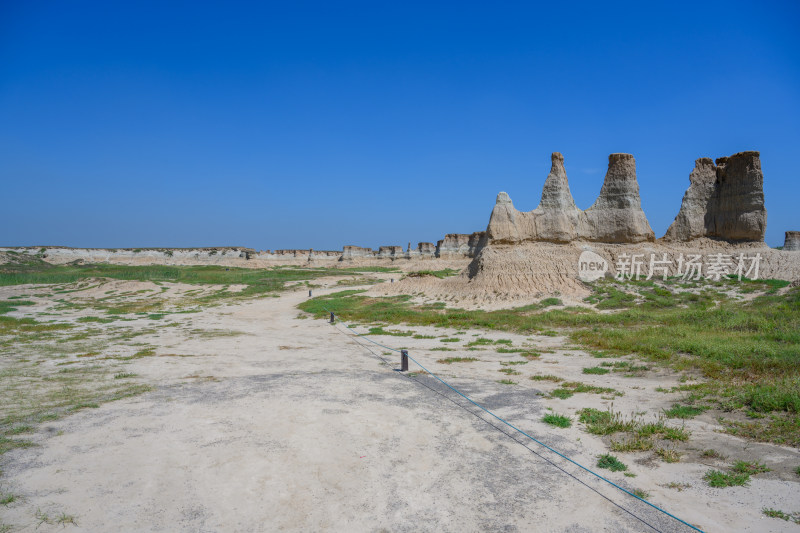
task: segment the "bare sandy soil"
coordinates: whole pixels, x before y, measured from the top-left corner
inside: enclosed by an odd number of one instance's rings
[[[307,318],[294,307],[307,296],[306,290],[166,318],[175,327],[162,327],[143,338],[156,346],[156,356],[125,360],[124,369],[156,387],[152,392],[102,405],[41,426],[31,438],[39,446],[9,451],[0,460],[2,490],[20,496],[14,503],[0,507],[0,521],[23,531],[294,531],[687,531],[687,527],[597,479],[499,423],[429,377],[398,373],[398,356],[354,336],[342,326]],[[581,374],[582,369],[598,362],[560,337],[396,327],[436,338],[374,337],[379,343],[408,347],[415,358],[475,400],[548,445],[594,470],[598,455],[608,451],[605,441],[582,430],[578,423],[567,429],[552,428],[540,420],[549,409],[572,416],[582,407],[607,408],[653,418],[679,396],[654,390],[678,385],[679,375],[655,369],[634,377]],[[799,526],[761,514],[764,507],[794,511],[800,509],[800,483],[792,471],[800,462],[796,449],[754,443],[720,433],[712,412],[685,422],[692,435],[681,462],[669,464],[655,460],[651,452],[619,454],[635,477],[603,469],[602,474],[625,488],[647,490],[650,501],[706,531],[796,531]],[[748,487],[711,488],[701,480],[705,472],[739,459],[763,461],[773,471],[755,476]],[[557,385],[527,379],[534,374],[549,374],[624,391],[623,397],[581,393],[565,400],[542,396]],[[517,354],[466,350],[466,343],[479,336],[545,352],[538,360],[525,361]],[[40,520],[41,514],[73,516],[75,524],[61,525]],[[476,357],[478,362],[447,364],[436,361],[451,356]],[[31,292],[30,287],[2,287],[2,298]],[[700,454],[711,447],[727,459],[703,459]],[[228,331],[231,335],[186,335],[186,331]],[[518,384],[508,386],[497,381],[507,376]],[[520,373],[508,376],[497,372],[505,367]],[[38,310],[33,308],[15,312],[18,317]],[[129,327],[152,327],[144,320]],[[447,336],[461,341],[442,344]],[[454,351],[432,351],[445,345]]]

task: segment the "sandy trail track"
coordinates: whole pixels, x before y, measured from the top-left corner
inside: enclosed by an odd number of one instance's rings
[[[130,369],[157,386],[154,392],[89,409],[45,426],[38,447],[11,451],[4,456],[4,483],[24,496],[24,505],[1,509],[7,523],[25,524],[24,531],[63,531],[63,527],[31,522],[32,509],[61,510],[77,517],[76,531],[653,531],[602,496],[619,503],[661,531],[685,531],[689,529],[559,460],[555,462],[586,483],[587,487],[441,395],[394,371],[398,357],[388,355],[389,365],[376,358],[383,350],[369,349],[322,320],[297,320],[296,304],[307,297],[304,291],[204,311],[190,318],[196,326],[244,331],[249,334],[231,338],[192,339],[170,344],[169,332],[162,333],[162,344],[177,353],[194,353],[195,357],[146,358],[134,361]],[[545,407],[532,388],[511,390],[492,381],[456,377],[451,382],[478,401],[526,429],[540,419]],[[594,457],[582,444],[552,432],[543,436],[548,444],[590,466]],[[691,509],[669,509],[684,518],[718,532],[734,525],[709,519],[702,503]],[[772,520],[768,525],[781,529],[785,524]],[[738,524],[754,532],[757,524]]]

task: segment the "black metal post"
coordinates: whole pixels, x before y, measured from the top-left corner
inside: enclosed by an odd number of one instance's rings
[[[308,295],[310,297],[312,297],[312,290],[309,290]]]
[[[401,368],[400,370],[404,372],[408,370],[409,366],[408,359],[408,351],[406,350],[401,350]]]
[[[332,312],[330,312],[330,322],[332,325],[335,321],[334,313]]]

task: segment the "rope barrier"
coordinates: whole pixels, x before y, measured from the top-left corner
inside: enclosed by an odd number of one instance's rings
[[[429,370],[411,356],[406,356],[420,367],[423,371],[472,404],[507,426],[565,460],[630,496],[690,528],[701,533],[706,533],[700,529],[645,499],[640,497],[565,455],[520,429],[475,401]],[[389,347],[371,339],[364,334],[360,334],[340,319],[343,325],[357,336],[388,350],[399,353],[402,351]],[[332,311],[325,309],[329,314],[338,318]],[[648,523],[647,525],[654,529],[658,530]]]

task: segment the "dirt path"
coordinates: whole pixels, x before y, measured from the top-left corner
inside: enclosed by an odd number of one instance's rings
[[[130,369],[158,387],[154,392],[85,410],[40,430],[40,446],[6,453],[3,483],[22,496],[22,504],[0,509],[5,521],[32,531],[63,530],[61,525],[36,524],[36,510],[54,517],[63,512],[75,517],[78,526],[65,526],[73,531],[489,531],[652,531],[640,518],[661,531],[685,531],[689,529],[568,465],[549,454],[536,455],[442,395],[399,374],[377,357],[382,351],[368,349],[321,320],[298,320],[295,305],[307,296],[304,291],[211,310],[190,317],[196,327],[233,329],[249,334],[235,337],[174,341],[166,331],[160,341],[173,352],[197,354],[193,357],[146,358],[133,361]],[[527,429],[541,418],[545,406],[532,388],[510,388],[488,380],[454,376],[453,383],[490,408]],[[726,523],[724,508],[707,515],[712,500],[687,507],[682,500],[656,502],[710,531],[796,528],[778,520],[755,519],[750,523]],[[590,466],[593,448],[552,431],[543,436],[548,444]],[[629,515],[613,503],[621,504],[637,516]]]

